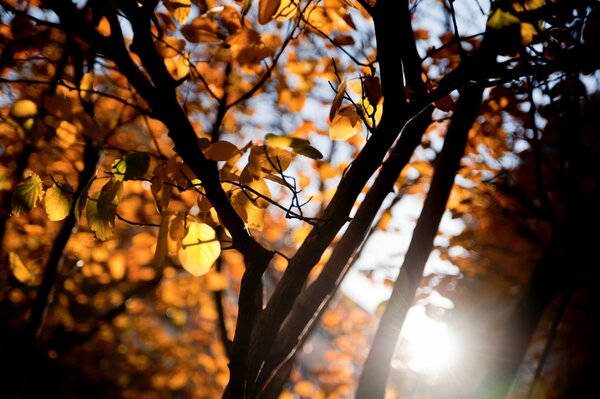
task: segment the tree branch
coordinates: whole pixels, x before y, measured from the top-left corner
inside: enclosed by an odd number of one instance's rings
[[[407,313],[414,299],[427,260],[433,247],[433,243],[453,185],[455,176],[459,168],[469,131],[479,110],[483,88],[479,87],[468,87],[463,89],[455,113],[448,129],[445,141],[436,165],[430,188],[426,198],[398,277],[395,283],[391,297],[386,307],[362,372],[356,394],[357,399],[365,398],[375,399],[384,397],[391,361],[398,338]]]

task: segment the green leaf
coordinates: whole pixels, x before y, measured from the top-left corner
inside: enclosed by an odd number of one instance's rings
[[[79,195],[76,201],[74,210],[76,222],[78,223],[82,213],[88,201],[88,193],[91,186],[94,181],[95,181],[96,177],[92,176],[85,186],[84,186]]]
[[[73,201],[73,194],[66,190],[72,191],[71,187],[66,182],[61,185],[64,187],[60,187],[55,184],[47,190],[44,200],[44,207],[50,221],[60,221],[67,217],[71,209]]]
[[[150,158],[149,153],[135,152],[126,155],[124,158],[116,160],[112,166],[112,173],[117,180],[131,180],[140,178],[144,176],[148,170],[150,162]]]
[[[17,186],[11,200],[12,214],[19,215],[23,211],[29,211],[34,208],[43,193],[42,183],[40,178],[37,174],[33,174],[17,185]]]
[[[181,249],[178,252],[178,258],[181,263],[183,268],[194,276],[199,276],[208,272],[210,268],[219,256],[221,250],[219,241],[216,238],[215,230],[210,226],[206,224],[188,220],[188,226],[187,234],[183,237]]]

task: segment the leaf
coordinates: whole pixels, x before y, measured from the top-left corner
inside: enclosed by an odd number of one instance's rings
[[[434,103],[436,107],[442,111],[447,112],[453,111],[455,109],[455,105],[456,105],[454,101],[450,95],[448,95],[434,102]]]
[[[13,252],[9,252],[9,263],[11,271],[16,279],[22,283],[31,286],[37,286],[41,284],[41,279],[30,270],[23,262],[17,254]]]
[[[185,47],[186,42],[182,39],[173,37],[165,37],[160,40],[156,42],[156,47],[159,54],[164,58],[171,58],[180,55]]]
[[[503,10],[501,8],[497,8],[490,16],[488,20],[487,25],[490,29],[497,30],[501,30],[515,24],[521,23],[520,22],[519,18],[511,13]]]
[[[88,193],[91,186],[96,177],[92,176],[85,186],[84,186],[79,195],[76,201],[74,211],[75,219],[78,224],[82,213],[87,204],[88,198]]]
[[[171,181],[166,174],[165,169],[162,165],[154,168],[153,176],[151,180],[151,191],[154,197],[158,210],[161,212],[168,207],[172,194],[173,190],[172,186],[168,184],[165,184],[165,181]]]
[[[112,179],[102,187],[100,192],[94,194],[88,202],[86,209],[88,224],[91,230],[95,232],[97,238],[101,240],[105,240],[112,237],[117,207],[123,192],[123,183],[118,180]]]
[[[254,0],[244,0],[242,7],[241,13],[242,19],[248,13],[252,5],[253,1]]]
[[[216,161],[227,161],[240,153],[240,150],[233,144],[227,141],[217,141],[217,142],[210,144],[208,148],[204,151],[206,158]]]
[[[103,240],[107,240],[113,236],[114,216],[110,218],[105,215],[101,215],[98,211],[98,200],[100,193],[98,192],[93,195],[87,203],[86,212],[88,224],[90,228],[95,234],[98,239]]]
[[[331,106],[329,114],[329,121],[333,121],[334,118],[340,107],[345,94],[346,86],[346,82],[344,79],[339,86]]]
[[[188,220],[188,227],[187,234],[183,237],[181,249],[178,252],[178,258],[181,263],[183,268],[194,276],[199,276],[207,273],[220,254],[221,249],[219,241],[216,238],[215,229],[206,224]]]
[[[296,153],[308,157],[312,159],[322,159],[323,157],[322,153],[311,145],[309,141],[304,139],[294,137],[286,136],[282,136],[270,133],[265,136],[265,140],[268,146],[277,148],[281,148],[290,147]]]
[[[186,25],[181,28],[181,33],[189,42],[196,43],[202,42],[209,43],[214,43],[221,42],[224,38],[222,35],[216,22],[204,16],[202,16],[194,19],[191,23]]]
[[[259,0],[259,23],[263,25],[271,21],[278,10],[281,4],[281,0]]]
[[[232,197],[232,205],[238,214],[244,221],[247,227],[253,229],[261,231],[264,227],[264,209],[255,205],[242,190],[238,190]]]
[[[63,188],[60,187],[55,184],[47,190],[44,200],[44,207],[50,221],[60,221],[67,217],[71,209],[73,201],[73,194],[66,190],[72,191],[71,187],[66,182],[62,184]]]
[[[43,194],[43,189],[41,180],[37,174],[33,174],[17,185],[17,186],[11,200],[12,214],[18,215],[23,211],[29,211],[33,209]]]
[[[148,170],[150,163],[150,157],[148,153],[139,152],[135,152],[126,155],[124,158],[116,160],[112,166],[112,172],[116,180],[132,180],[142,178]]]
[[[111,179],[102,187],[97,200],[97,210],[100,217],[108,220],[112,220],[114,226],[114,218],[116,214],[116,209],[123,193],[123,182],[115,179]]]
[[[265,174],[278,174],[286,170],[289,166],[292,159],[292,155],[290,152],[283,149],[264,146],[253,146],[250,153],[248,161],[248,171],[256,178],[264,177]]]
[[[334,140],[347,140],[358,133],[362,132],[362,126],[360,122],[360,118],[354,106],[352,105],[347,105],[342,107],[331,123],[329,133],[330,138]]]
[[[263,209],[268,207],[271,203],[266,198],[271,198],[271,194],[269,188],[264,179],[256,179],[258,180],[253,180],[244,185],[252,190],[247,189],[243,190],[244,193],[253,204],[258,207]]]
[[[168,248],[169,228],[171,220],[176,216],[170,213],[164,213],[159,229],[154,259],[154,264],[157,266],[161,266],[168,253]]]
[[[97,31],[103,36],[106,37],[110,37],[111,35],[111,28],[110,23],[107,18],[103,16],[98,23],[96,27]]]
[[[186,22],[191,10],[191,0],[179,0],[173,1],[163,0],[165,7],[171,12],[173,16],[180,24],[184,24]]]
[[[377,76],[368,75],[363,77],[363,82],[364,86],[365,94],[370,104],[378,104],[382,97],[382,92],[380,80]]]

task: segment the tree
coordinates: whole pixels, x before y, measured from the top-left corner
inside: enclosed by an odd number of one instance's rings
[[[382,0],[374,1],[210,1],[2,1],[1,83],[3,87],[2,234],[2,316],[3,351],[14,366],[7,393],[36,396],[41,388],[30,383],[39,377],[51,384],[48,362],[68,368],[69,351],[95,353],[88,343],[94,335],[104,345],[115,344],[122,356],[99,363],[102,368],[124,367],[114,384],[106,387],[105,395],[160,397],[164,391],[181,391],[183,395],[236,398],[277,397],[292,374],[294,358],[323,314],[364,243],[406,191],[428,193],[356,387],[356,398],[384,398],[394,348],[409,308],[413,304],[445,210],[459,217],[483,215],[452,242],[470,251],[494,237],[484,213],[506,203],[515,220],[538,223],[526,232],[539,236],[524,245],[532,272],[521,274],[518,302],[499,348],[505,355],[483,379],[476,397],[505,397],[540,320],[559,295],[565,299],[555,312],[562,317],[580,278],[595,272],[586,266],[565,272],[561,266],[569,259],[582,266],[596,238],[597,154],[593,109],[579,104],[585,93],[580,76],[597,76],[598,63],[587,55],[598,49],[598,1],[496,1],[479,13],[481,24],[468,36],[460,28],[453,0],[435,7],[443,18],[439,31],[428,25],[420,2]],[[467,275],[477,260],[453,259]],[[502,166],[508,154],[519,159],[518,168]],[[589,392],[586,373],[573,389]],[[170,329],[177,328],[186,345],[177,346]],[[153,375],[152,379],[130,380],[134,375]],[[555,170],[559,181],[550,183],[548,174]],[[517,241],[514,230],[502,245]],[[524,262],[507,265],[512,273]],[[539,117],[547,121],[544,129],[537,126]],[[450,246],[439,249],[450,259]],[[558,158],[543,155],[555,148]],[[192,306],[201,316],[186,313]]]

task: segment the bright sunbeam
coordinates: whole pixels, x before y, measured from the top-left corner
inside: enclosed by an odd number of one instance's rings
[[[409,312],[402,333],[402,337],[405,341],[407,352],[408,367],[414,371],[419,373],[435,375],[442,373],[452,367],[456,360],[458,347],[455,341],[448,332],[446,323],[439,322],[432,319],[427,316],[423,307],[413,307]]]

